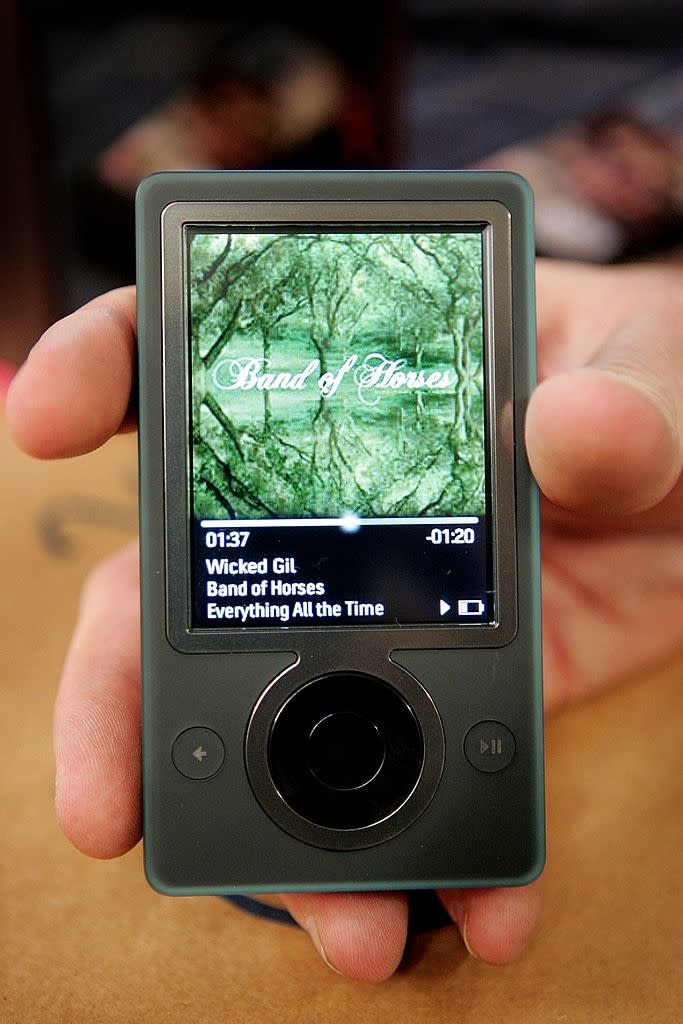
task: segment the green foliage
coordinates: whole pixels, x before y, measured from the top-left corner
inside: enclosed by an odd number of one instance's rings
[[[190,266],[194,431],[193,464],[195,515],[215,518],[336,516],[351,512],[366,517],[483,513],[485,502],[482,288],[482,235],[475,233],[246,233],[197,234],[192,238]],[[397,359],[393,386],[361,387],[359,372],[368,356],[378,362],[379,353],[387,363]],[[230,388],[242,366],[256,359],[259,374],[272,374],[256,388]],[[422,371],[448,380],[448,387],[407,387],[405,373]],[[349,358],[353,361],[332,395],[324,397],[317,380],[324,374],[335,375]],[[300,373],[316,363],[300,388],[268,387],[278,375]]]

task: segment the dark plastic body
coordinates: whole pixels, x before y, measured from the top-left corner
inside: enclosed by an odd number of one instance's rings
[[[522,444],[526,401],[535,382],[535,334],[533,204],[527,183],[510,173],[428,172],[202,172],[154,174],[139,186],[137,205],[143,716],[143,781],[145,868],[152,887],[174,895],[257,892],[521,885],[539,876],[544,862],[543,738],[538,497]],[[452,203],[460,224],[466,215],[480,225],[494,209],[500,243],[490,264],[490,343],[503,345],[500,400],[492,417],[491,457],[501,474],[496,571],[502,597],[500,621],[495,626],[395,628],[234,629],[196,636],[186,615],[187,565],[181,478],[187,473],[186,314],[183,297],[171,296],[177,231],[162,230],[163,213],[173,206],[174,224],[182,225],[185,203],[194,222],[204,203],[210,223],[226,223],[220,204],[263,204],[263,221],[272,221],[273,203],[300,204],[310,219],[323,223],[332,204],[336,216],[373,222],[385,203],[392,222],[420,220],[419,204],[433,203],[442,223]],[[365,673],[398,687],[410,704],[414,695],[426,747],[424,792],[414,812],[405,814],[396,828],[379,823],[374,833],[354,844],[288,825],[288,819],[268,812],[268,769],[260,754],[281,699],[313,679],[337,673]],[[192,728],[212,730],[225,750],[217,772],[207,779],[188,778],[175,767],[172,751],[177,736]],[[492,771],[470,763],[465,739],[479,723],[501,723],[515,744],[505,768]]]

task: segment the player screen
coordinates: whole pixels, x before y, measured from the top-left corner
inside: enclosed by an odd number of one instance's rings
[[[191,388],[191,625],[193,629],[306,628],[358,625],[490,624],[495,618],[490,532],[487,436],[483,228],[391,227],[222,228],[214,226],[185,229]]]

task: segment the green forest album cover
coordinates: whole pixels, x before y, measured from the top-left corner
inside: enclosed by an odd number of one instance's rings
[[[194,231],[190,233],[187,262],[191,353],[193,511],[197,519],[305,518],[357,516],[362,519],[481,514],[485,511],[485,419],[482,233],[467,231],[273,231]]]

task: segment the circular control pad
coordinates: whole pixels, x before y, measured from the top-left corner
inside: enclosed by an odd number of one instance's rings
[[[370,825],[392,813],[405,801],[417,782],[422,766],[424,748],[421,733],[413,712],[397,690],[372,677],[348,674],[315,681],[299,689],[284,703],[273,723],[269,741],[268,760],[273,781],[288,805],[308,821],[330,828],[360,828]]]
[[[308,765],[313,775],[324,785],[337,790],[351,790],[359,788],[371,782],[382,768],[386,752],[386,744],[377,724],[354,712],[338,711],[323,718],[314,726],[308,738]]]
[[[309,844],[332,849],[355,849],[375,845],[400,832],[422,812],[433,795],[443,768],[443,735],[438,715],[428,694],[411,675],[401,689],[367,673],[339,672],[297,685],[285,675],[270,686],[254,709],[247,733],[246,758],[251,787],[267,814],[282,828]]]

